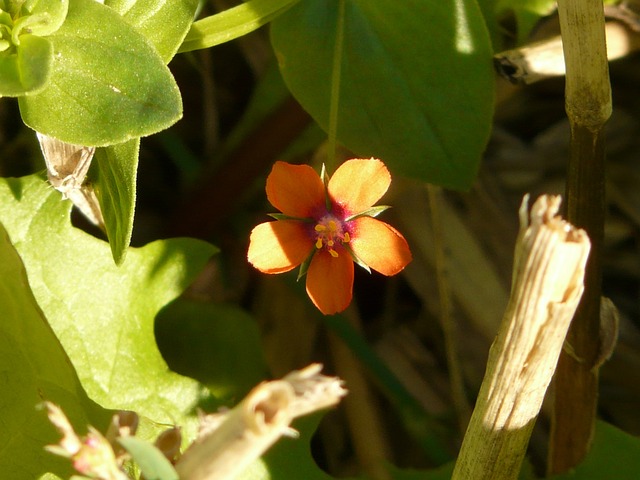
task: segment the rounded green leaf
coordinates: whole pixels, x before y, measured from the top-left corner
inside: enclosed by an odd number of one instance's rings
[[[383,0],[352,0],[345,2],[342,16],[338,1],[304,0],[272,22],[271,38],[284,79],[294,96],[324,129],[328,129],[336,39],[343,38],[342,49],[337,135],[338,140],[361,157],[374,156],[383,159],[392,170],[433,183],[459,188],[468,187],[474,177],[490,131],[493,105],[493,77],[490,41],[477,3],[472,0],[444,0],[435,2]],[[336,29],[343,23],[342,37]]]
[[[111,9],[93,0],[75,0],[70,5],[66,21],[58,31],[48,37],[54,47],[54,59],[49,80],[45,88],[37,94],[20,98],[20,109],[24,122],[33,129],[70,143],[91,146],[104,146],[124,142],[130,139],[153,134],[175,123],[183,115],[179,90],[169,70],[148,40]]]
[[[12,53],[0,52],[0,96],[15,97],[38,92],[44,88],[48,79],[53,59],[53,47],[47,39],[28,34],[20,36],[20,46]]]

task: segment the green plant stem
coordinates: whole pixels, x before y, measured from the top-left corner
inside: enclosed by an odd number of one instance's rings
[[[605,203],[605,155],[604,126],[611,113],[611,96],[605,40],[603,5],[601,0],[559,0],[558,5],[566,68],[566,109],[571,127],[571,152],[569,161],[567,185],[567,220],[576,226],[587,230],[592,246],[585,277],[585,291],[567,337],[573,355],[563,353],[559,361],[555,378],[554,412],[552,420],[548,472],[555,474],[568,471],[579,463],[589,450],[594,431],[598,392],[598,372],[595,364],[599,356],[601,277],[601,254],[604,231]]]
[[[420,444],[428,458],[436,465],[440,465],[452,459],[440,437],[444,435],[443,427],[437,423],[435,419],[429,416],[375,352],[349,322],[345,315],[338,314],[330,316],[324,316],[320,318],[333,333],[339,337],[364,366],[387,397],[402,418],[405,427]]]
[[[331,87],[329,115],[329,121],[328,142],[326,166],[331,175],[335,171],[338,122],[341,80],[341,71],[344,42],[345,14],[345,0],[338,0],[338,12],[336,30],[336,39],[334,47],[333,64],[332,68]]]
[[[381,419],[381,411],[376,405],[361,365],[346,343],[333,332],[329,332],[329,343],[338,376],[345,381],[348,386],[350,394],[344,401],[344,405],[351,438],[357,458],[363,469],[373,480],[392,480],[385,462],[390,460],[391,448],[387,439]],[[344,315],[356,332],[361,330],[360,319],[352,306]]]
[[[456,411],[460,432],[464,433],[471,415],[471,409],[466,399],[463,376],[459,358],[458,344],[456,338],[456,330],[452,313],[451,291],[448,278],[446,265],[443,227],[439,203],[442,190],[432,185],[427,185],[427,190],[431,215],[431,221],[434,234],[435,265],[440,309],[440,321],[444,336],[448,370],[450,378],[452,400]]]

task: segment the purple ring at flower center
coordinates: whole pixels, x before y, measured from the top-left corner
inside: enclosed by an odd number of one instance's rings
[[[313,230],[310,232],[317,250],[325,248],[332,257],[339,257],[339,252],[345,243],[351,242],[351,229],[349,223],[344,221],[347,216],[345,210],[339,205],[334,205],[331,212],[327,212],[324,208],[318,216],[314,216]]]

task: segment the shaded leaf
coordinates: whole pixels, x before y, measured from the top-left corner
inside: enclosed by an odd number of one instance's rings
[[[344,21],[337,135],[339,141],[362,158],[373,157],[382,159],[391,170],[434,183],[457,188],[467,188],[473,180],[490,131],[493,105],[493,77],[490,42],[481,13],[475,1],[467,0],[433,2],[382,0],[375,1],[355,0],[345,3],[344,17],[340,18],[339,2],[308,0],[296,5],[272,23],[271,37],[284,79],[294,96],[324,129],[328,130],[331,84],[338,24]]]
[[[222,401],[235,401],[247,394],[249,390],[268,377],[268,371],[263,356],[259,331],[255,320],[246,312],[235,306],[196,302],[179,299],[163,309],[158,315],[156,321],[156,337],[162,353],[173,370],[197,379],[209,387],[210,391]]]
[[[636,480],[640,471],[640,439],[628,434],[609,424],[599,421],[596,425],[596,430],[592,447],[583,462],[570,473],[549,477],[555,480],[598,480],[608,478],[619,480]]]

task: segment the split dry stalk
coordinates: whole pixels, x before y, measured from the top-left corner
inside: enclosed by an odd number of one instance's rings
[[[320,374],[321,365],[314,364],[302,370],[290,373],[281,380],[266,382],[253,389],[242,402],[230,411],[205,417],[198,440],[191,445],[177,463],[176,468],[181,480],[231,480],[244,470],[247,466],[261,456],[269,447],[283,435],[293,435],[297,433],[289,426],[294,418],[335,405],[346,393],[339,378],[325,376]]]
[[[526,196],[520,210],[520,231],[516,245],[512,285],[510,299],[496,338],[491,348],[486,372],[452,477],[454,480],[495,479],[517,479],[535,420],[539,412],[545,393],[553,375],[569,324],[583,292],[583,275],[590,247],[589,239],[583,230],[576,229],[556,215],[561,201],[560,197],[542,196],[534,203],[529,216]]]
[[[603,4],[601,0],[558,0],[558,8],[566,69],[565,106],[571,129],[571,149],[567,180],[567,220],[587,232],[592,244],[591,255],[585,272],[585,293],[577,311],[567,338],[573,353],[561,355],[555,379],[554,400],[548,467],[549,473],[561,473],[573,468],[584,458],[590,447],[594,429],[598,391],[598,370],[596,365],[601,355],[600,312],[601,284],[602,280],[601,253],[604,234],[605,202],[605,150],[604,127],[611,114],[612,107],[605,37]]]

